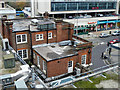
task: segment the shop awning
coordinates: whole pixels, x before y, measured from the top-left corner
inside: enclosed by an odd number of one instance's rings
[[[79,30],[90,29],[85,27],[80,27],[78,28],[74,28],[74,30]]]

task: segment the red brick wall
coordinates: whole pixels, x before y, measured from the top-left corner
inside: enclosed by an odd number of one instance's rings
[[[88,53],[89,49],[91,50],[92,53],[92,48],[89,48],[87,49],[86,49],[78,51],[80,63],[81,65],[81,61],[82,55],[87,55],[86,62],[86,64],[90,64],[91,62],[91,52],[90,54]]]
[[[63,37],[62,31],[62,27],[61,23],[57,23],[56,25],[57,31],[57,42],[63,41],[62,40],[62,35]]]
[[[2,28],[2,21],[0,19],[0,31],[1,35],[3,35]]]
[[[91,54],[92,53],[88,54],[89,49],[87,49],[79,51],[77,56],[70,57],[57,60],[53,61],[47,63],[47,77],[50,77],[59,75],[64,74],[68,72],[68,63],[71,59],[73,62],[73,70],[74,70],[76,63],[80,63],[81,65],[81,61],[82,55],[87,55],[86,62],[86,64],[90,64],[91,62]],[[60,61],[60,63],[57,62]],[[91,48],[90,50],[92,50]]]
[[[86,62],[86,64],[90,64],[91,62],[91,52],[90,54],[88,53],[89,49],[91,50],[92,53],[92,48],[89,48],[87,49],[86,49],[78,51],[78,55],[74,56],[61,59],[57,60],[52,60],[54,61],[47,62],[47,77],[57,76],[63,74],[68,73],[68,62],[72,60],[73,62],[73,70],[74,70],[76,63],[80,63],[81,65],[81,61],[82,55],[87,55]],[[34,53],[36,53],[36,56],[34,60],[34,64],[37,65],[37,55],[39,55],[40,57],[40,67],[41,65],[40,69],[42,70],[43,69],[42,60],[43,60],[45,59],[41,57],[41,56],[34,51]],[[59,64],[58,62],[59,60]]]
[[[50,77],[59,75],[63,74],[68,73],[68,63],[69,61],[73,61],[73,68],[74,68],[76,63],[78,59],[78,57],[76,56],[72,56],[74,57],[70,57],[57,60],[48,62],[47,65],[47,77]],[[60,61],[59,63],[57,62]]]
[[[48,43],[54,43],[58,40],[56,40],[57,36],[56,34],[56,30],[51,30],[49,31],[48,32],[48,33],[52,33],[52,39],[48,39]]]
[[[24,31],[26,32],[17,32],[16,35],[23,34],[27,34],[27,43],[16,44],[16,46],[17,50],[28,49],[28,59],[31,59],[30,50],[31,52],[30,47],[30,36],[29,31]],[[15,37],[16,39],[16,36]]]
[[[47,36],[46,38],[47,32],[45,31],[41,31],[43,32],[32,32],[32,45],[37,45],[45,43],[47,43]],[[43,34],[43,39],[45,40],[42,40],[36,41],[36,34]]]

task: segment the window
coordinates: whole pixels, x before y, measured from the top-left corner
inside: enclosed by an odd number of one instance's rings
[[[48,39],[52,39],[52,33],[48,33]]]
[[[26,49],[24,50],[20,50],[16,51],[18,52],[18,56],[19,54],[22,59],[27,59],[28,57],[28,50]]]
[[[68,67],[72,67],[72,62],[74,61],[69,61],[68,63]]]
[[[23,43],[27,43],[27,35],[25,34],[19,34],[21,35],[17,35],[16,38],[17,44]]]
[[[34,52],[33,54],[33,59],[35,59],[36,58],[36,54]]]
[[[37,65],[40,69],[40,58],[37,54]]]
[[[81,64],[86,64],[86,55],[82,55]]]
[[[43,40],[43,34],[37,34],[36,37],[36,41]]]
[[[46,75],[47,66],[46,62],[43,60],[43,71]]]

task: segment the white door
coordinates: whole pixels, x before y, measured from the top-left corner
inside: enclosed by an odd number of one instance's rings
[[[73,71],[73,61],[69,61],[68,64],[68,73],[74,72]]]

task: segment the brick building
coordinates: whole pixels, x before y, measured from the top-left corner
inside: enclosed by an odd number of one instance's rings
[[[40,20],[31,18],[29,19],[17,19],[7,20],[6,17],[3,17],[2,20],[2,28],[1,33],[3,36],[3,38],[8,38],[9,42],[9,43],[18,53],[23,59],[27,60],[32,59],[30,52],[31,54],[32,52],[32,47],[36,45],[52,43],[55,43],[66,40],[71,40],[72,38],[73,30],[72,28],[75,25],[65,22],[64,22],[61,20],[42,20],[44,19]],[[68,27],[72,27],[71,28],[68,28]],[[35,22],[36,20],[37,22],[37,23]],[[67,27],[67,28],[65,28],[63,27]]]
[[[3,17],[2,20],[2,31],[3,38],[7,38],[9,41],[9,43],[14,49],[21,57],[23,59],[27,61],[32,61],[46,77],[46,78],[51,77],[62,75],[66,74],[71,73],[74,71],[77,64],[81,65],[84,67],[86,67],[90,65],[91,63],[91,57],[92,47],[92,43],[88,41],[73,35],[73,29],[74,25],[70,23],[66,22],[65,22],[62,20],[52,20],[47,18],[49,17],[43,18],[36,18],[16,19],[6,19],[6,17]]]

